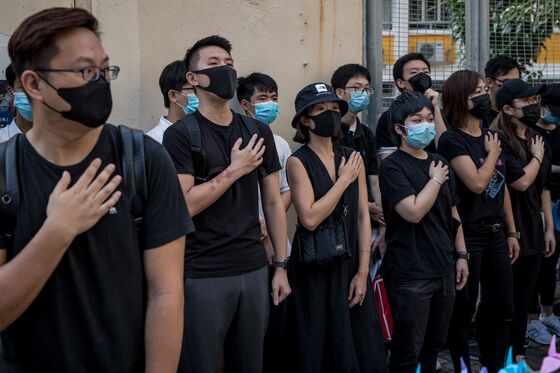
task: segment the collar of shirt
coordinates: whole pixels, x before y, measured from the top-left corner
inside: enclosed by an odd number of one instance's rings
[[[22,133],[16,123],[15,118],[14,118],[11,123],[7,126],[3,128],[0,129],[0,142],[3,142],[9,140],[10,138]]]
[[[163,116],[161,116],[159,121],[158,126],[159,127],[164,131],[173,124],[168,119]]]

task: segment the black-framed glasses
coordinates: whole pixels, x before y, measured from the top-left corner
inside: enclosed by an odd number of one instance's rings
[[[539,95],[535,96],[529,97],[527,99],[528,105],[540,104],[541,100],[541,96],[537,96]],[[515,106],[511,105],[511,107],[521,110],[522,108]]]
[[[345,90],[352,93],[352,92],[359,93],[361,93],[360,94],[365,92],[369,95],[372,95],[375,91],[376,90],[372,87],[367,88],[359,87],[345,87]]]
[[[106,68],[102,68],[94,66],[90,66],[85,68],[77,69],[60,69],[40,68],[36,68],[35,71],[46,72],[66,72],[81,73],[84,80],[88,82],[96,81],[102,76],[108,81],[115,80],[118,76],[120,71],[120,67],[116,66],[110,66]]]
[[[500,83],[499,87],[500,86],[502,85],[506,82],[511,80],[513,79],[502,79],[494,78],[492,79]]]

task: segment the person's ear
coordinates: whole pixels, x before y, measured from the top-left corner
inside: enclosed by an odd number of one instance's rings
[[[44,94],[42,89],[45,84],[41,84],[41,80],[37,73],[33,71],[29,70],[25,70],[20,77],[20,81],[23,89],[31,99],[34,99],[40,101],[44,101]]]
[[[345,93],[344,89],[340,88],[337,88],[335,91],[336,96],[340,99],[344,100],[345,98]]]
[[[311,119],[304,115],[303,115],[299,117],[299,122],[304,126],[313,129],[315,128],[315,124],[314,123]]]
[[[484,78],[485,82],[489,89],[493,89],[494,87],[494,83],[493,79],[492,79],[488,77]]]
[[[194,73],[190,71],[186,73],[186,79],[189,84],[193,87],[195,87],[199,85],[198,82],[196,74],[194,74]]]
[[[397,86],[400,90],[406,90],[405,81],[403,79],[399,78],[395,80],[395,82]]]
[[[174,90],[169,90],[167,93],[168,98],[171,103],[175,103],[177,102],[177,98],[178,92]]]
[[[394,124],[394,129],[397,134],[401,136],[406,136],[406,134],[403,127],[402,126],[398,124]]]
[[[254,106],[248,101],[244,99],[242,99],[240,103],[241,106],[245,113],[250,114],[254,114]]]
[[[514,107],[513,109],[510,105],[505,105],[503,108],[503,112],[508,115],[512,115],[514,111]]]

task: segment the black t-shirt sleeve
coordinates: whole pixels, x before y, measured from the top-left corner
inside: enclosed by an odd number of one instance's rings
[[[148,191],[148,199],[144,207],[144,213],[142,229],[142,239],[143,249],[156,248],[195,231],[192,223],[173,163],[164,148],[153,139],[145,136],[146,156],[146,172]]]
[[[264,177],[280,170],[281,170],[281,166],[279,160],[273,134],[269,127],[259,122],[259,131],[261,135],[264,139],[264,143],[263,143],[266,147],[263,157],[263,161],[260,167],[260,176]]]
[[[367,175],[378,175],[379,171],[378,167],[376,147],[376,138],[372,130],[367,127],[365,128],[368,145],[368,164]]]
[[[185,125],[180,122],[177,122],[165,131],[163,137],[163,144],[169,155],[175,167],[177,174],[190,174],[195,175],[190,141],[186,129],[181,127]]]
[[[380,174],[380,185],[381,193],[384,199],[388,204],[392,210],[396,204],[408,196],[415,194],[415,190],[407,178],[403,169],[391,158],[387,158],[381,163]]]
[[[392,148],[396,147],[392,139],[390,132],[390,127],[388,113],[386,110],[379,118],[377,125],[375,134],[376,138],[376,150],[378,151],[382,148]]]
[[[441,136],[439,140],[438,147],[438,154],[442,155],[442,156],[449,161],[459,156],[465,155],[469,155],[469,153],[463,142],[461,140],[458,134],[451,131],[445,131]]]
[[[509,140],[501,133],[499,133],[499,138],[501,143],[502,151],[503,156],[506,164],[506,179],[507,183],[512,183],[520,178],[525,175],[524,166],[519,159],[514,150]]]

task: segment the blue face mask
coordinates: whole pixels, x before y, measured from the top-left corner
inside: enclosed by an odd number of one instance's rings
[[[254,118],[268,125],[270,125],[278,116],[280,112],[278,103],[273,101],[267,101],[265,102],[261,102],[254,104],[255,109],[255,113]]]
[[[559,126],[560,126],[560,118],[559,118],[555,116],[549,111],[545,111],[543,117],[543,118],[545,122]]]
[[[186,95],[178,91],[176,91],[176,92],[185,97],[187,97],[188,102],[187,106],[183,106],[177,102],[176,104],[182,108],[186,115],[187,114],[191,114],[197,111],[199,103],[199,99],[197,95],[193,93]]]
[[[359,93],[357,92],[351,92],[351,100],[348,102],[350,111],[354,113],[358,113],[361,112],[366,109],[366,108],[370,101],[370,95],[366,92]]]
[[[24,92],[14,92],[14,105],[17,110],[24,119],[28,121],[33,121],[33,115],[31,105],[27,96]]]
[[[434,123],[426,122],[421,123],[417,124],[406,127],[401,125],[401,127],[407,128],[406,140],[408,144],[414,148],[418,149],[422,149],[429,145],[435,137],[435,127]]]

